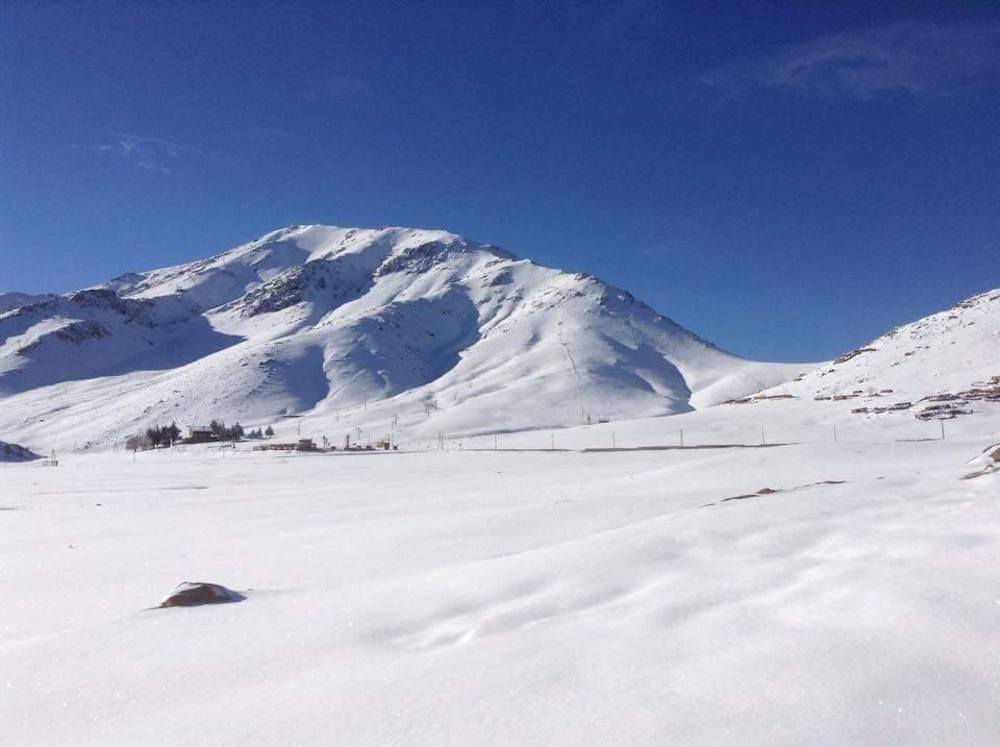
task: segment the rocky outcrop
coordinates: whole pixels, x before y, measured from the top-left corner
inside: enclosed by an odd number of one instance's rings
[[[241,601],[245,599],[243,595],[218,584],[203,582],[183,582],[177,586],[169,596],[160,603],[159,608],[197,606],[207,604],[229,603]]]

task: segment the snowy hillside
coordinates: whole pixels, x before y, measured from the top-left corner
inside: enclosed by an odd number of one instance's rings
[[[335,426],[345,412],[368,413],[415,432],[488,432],[685,412],[764,389],[808,369],[809,365],[747,362],[704,341],[625,293],[589,276],[547,268],[444,231],[399,228],[367,229],[304,226],[282,229],[203,261],[114,278],[101,286],[60,297],[27,298],[0,316],[0,432],[28,443],[106,445],[154,422],[200,423],[216,418],[252,424],[298,415]]]
[[[842,402],[858,416],[868,416],[909,412],[918,415],[963,415],[985,402],[1000,402],[1000,292],[999,288],[968,299],[949,309],[896,328],[874,340],[842,355],[829,364],[764,393],[768,396],[788,394],[805,399]]]
[[[0,314],[32,303],[37,303],[55,297],[51,295],[36,295],[14,292],[0,292]]]
[[[39,455],[35,454],[29,450],[17,444],[13,444],[0,441],[0,462],[20,462],[38,459]]]

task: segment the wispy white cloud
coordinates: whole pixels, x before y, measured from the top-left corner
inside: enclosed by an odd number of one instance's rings
[[[710,72],[702,79],[731,95],[737,95],[761,88],[773,88],[826,97],[864,99],[895,92],[920,97],[942,96],[975,85],[995,83],[1000,67],[1000,24],[982,25],[963,24],[941,25],[906,23],[848,33],[824,36],[790,48],[773,57],[734,65]]]
[[[360,77],[348,75],[340,75],[331,77],[307,79],[296,83],[294,89],[297,96],[300,100],[310,103],[330,102],[356,110],[368,110],[374,107],[377,101],[377,97],[366,79]]]
[[[94,146],[73,146],[124,160],[137,169],[165,174],[169,174],[173,165],[184,157],[203,155],[202,150],[193,145],[178,143],[158,138],[128,133],[110,133],[106,141]]]

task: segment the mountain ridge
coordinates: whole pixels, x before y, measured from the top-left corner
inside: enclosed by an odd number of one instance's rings
[[[119,276],[82,291],[40,300],[0,313],[0,431],[31,443],[43,437],[105,446],[149,422],[199,423],[216,417],[256,424],[296,415],[339,423],[341,413],[380,403],[388,418],[416,432],[476,432],[578,424],[590,420],[680,413],[771,386],[809,368],[810,364],[772,364],[746,360],[707,342],[624,291],[587,274],[564,272],[443,230],[390,227],[372,229],[308,225],[281,228],[201,260]]]

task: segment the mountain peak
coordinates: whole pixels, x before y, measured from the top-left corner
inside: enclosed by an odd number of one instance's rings
[[[51,307],[0,317],[0,397],[5,397],[0,432],[12,421],[36,388],[46,387],[46,406],[53,408],[38,419],[82,442],[108,443],[149,422],[208,422],[214,418],[261,424],[292,414],[335,424],[341,411],[390,412],[416,432],[438,429],[465,432],[574,424],[602,418],[670,414],[756,391],[784,380],[801,366],[749,362],[715,348],[632,297],[592,276],[549,268],[448,231],[405,227],[353,228],[319,225],[283,227],[206,259],[118,277],[98,287],[67,296]],[[87,405],[73,395],[87,381]]]

